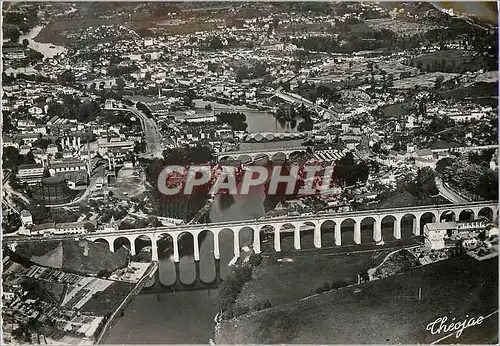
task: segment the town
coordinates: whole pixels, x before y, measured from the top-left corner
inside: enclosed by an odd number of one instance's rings
[[[440,315],[416,316],[416,306],[406,324],[421,319],[422,331],[392,337],[390,320],[373,335],[355,336],[349,327],[334,336],[322,329],[333,317],[331,311],[313,335],[303,327],[305,319],[317,320],[313,312],[294,318],[301,307],[326,306],[352,292],[362,301],[365,294],[379,297],[382,283],[390,281],[390,294],[409,289],[401,278],[411,274],[419,284],[415,300],[432,306],[431,292],[441,286],[464,287],[471,282],[488,282],[476,289],[493,290],[490,273],[498,270],[498,65],[497,19],[479,17],[425,3],[340,2],[336,3],[243,3],[3,3],[2,143],[3,329],[6,343],[293,343],[430,343],[436,340],[424,327]],[[236,188],[212,188],[201,183],[193,167],[206,167],[213,175],[231,171],[236,183],[256,180],[244,193],[235,193]],[[158,321],[180,309],[196,316],[200,305],[200,332],[192,336],[179,321],[169,321],[164,329]],[[464,341],[486,343],[497,330],[470,328],[463,332]],[[273,178],[255,180],[258,172],[292,174],[293,185]],[[477,310],[497,304],[497,292],[484,301],[468,300]],[[442,284],[425,282],[425,270],[446,276]],[[171,167],[184,167],[188,176],[164,174]],[[469,278],[449,276],[464,268],[475,273]],[[335,305],[339,325],[348,312]],[[262,332],[278,312],[273,332]],[[370,313],[383,314],[388,307],[376,305]],[[147,324],[156,325],[148,336],[140,329]],[[303,173],[313,166],[318,173],[315,177]],[[454,302],[469,293],[458,289]],[[174,187],[185,193],[164,194]],[[287,333],[288,323],[301,326]],[[396,314],[406,313],[403,301]],[[181,305],[178,295],[191,302]],[[467,306],[456,313],[469,314]]]

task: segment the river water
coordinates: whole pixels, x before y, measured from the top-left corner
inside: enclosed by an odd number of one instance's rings
[[[134,343],[147,343],[206,344],[213,336],[214,318],[217,313],[217,301],[218,289],[210,290],[138,295],[126,310],[124,316],[120,318],[110,332],[105,342],[111,344]],[[235,196],[228,202],[228,196],[217,196],[210,211],[210,222],[230,221],[259,218],[265,214],[264,205],[265,195],[264,186],[259,186],[247,196]],[[241,110],[247,116],[248,132],[297,132],[290,125],[278,123],[272,114],[253,110]],[[211,282],[215,277],[215,262],[213,254],[213,235],[208,232],[206,237],[200,242],[200,275],[203,282]],[[220,277],[224,279],[231,269],[229,264],[233,259],[233,236],[231,232],[222,231],[219,236],[220,246]],[[173,284],[175,280],[175,267],[171,258],[165,258],[160,247],[159,252],[160,259],[159,272],[160,281],[166,285]],[[193,256],[181,256],[179,266],[181,283],[192,283],[196,277]],[[302,140],[285,141],[261,143],[241,143],[241,150],[257,148],[301,146]],[[250,231],[242,230],[240,234],[240,246],[249,245],[252,240]],[[204,100],[194,100],[197,107],[204,107]],[[217,107],[213,102],[208,102]]]
[[[213,336],[214,318],[217,313],[217,300],[218,290],[209,290],[154,294],[146,294],[138,295],[126,310],[124,316],[120,318],[110,332],[105,342],[109,344],[135,343],[140,344],[152,343],[199,344],[207,344]],[[263,185],[247,196],[235,196],[231,202],[224,201],[228,196],[217,196],[210,211],[211,222],[229,221],[253,218],[257,218],[265,214],[264,207],[265,194]],[[200,279],[205,282],[211,282],[215,277],[215,261],[213,253],[213,236],[210,232],[200,243]],[[220,246],[220,274],[223,280],[231,270],[229,264],[233,258],[233,234],[228,231],[223,231],[219,234]],[[160,258],[159,273],[160,281],[164,284],[169,285],[175,283],[175,268],[173,262],[170,258],[163,258],[161,248],[159,254]],[[181,283],[191,283],[195,278],[195,268],[193,256],[182,256],[179,265]],[[241,231],[240,236],[240,246],[249,245],[252,241],[250,232]]]
[[[44,55],[44,57],[48,58],[52,58],[58,54],[61,54],[67,52],[66,48],[49,43],[40,43],[33,41],[43,28],[43,26],[36,26],[26,34],[21,35],[18,42],[21,43],[24,39],[28,39],[29,42],[28,47],[39,52]]]

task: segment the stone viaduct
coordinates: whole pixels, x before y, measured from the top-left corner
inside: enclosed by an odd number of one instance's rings
[[[448,220],[471,220],[483,215],[493,221],[498,218],[498,201],[486,201],[463,204],[424,206],[335,213],[318,213],[312,216],[303,216],[248,220],[228,222],[167,227],[134,229],[88,234],[82,237],[92,241],[103,241],[107,242],[111,251],[115,251],[115,242],[119,239],[128,240],[132,254],[136,254],[135,241],[140,237],[148,237],[151,242],[152,261],[158,261],[158,241],[170,237],[173,245],[173,256],[174,262],[179,262],[179,237],[185,233],[193,235],[194,245],[194,260],[199,262],[200,256],[199,234],[203,232],[211,232],[213,236],[213,252],[215,259],[220,259],[219,240],[219,234],[224,231],[232,232],[234,243],[233,252],[235,256],[239,255],[241,247],[239,233],[244,229],[251,229],[253,238],[252,245],[255,253],[261,253],[261,233],[268,233],[273,234],[275,251],[280,252],[281,248],[280,234],[284,232],[294,232],[294,249],[301,249],[301,232],[312,229],[314,236],[314,246],[320,249],[322,245],[322,228],[328,223],[333,230],[334,241],[336,246],[342,246],[342,228],[347,222],[354,223],[353,242],[361,245],[361,223],[370,222],[372,229],[373,241],[377,242],[382,239],[382,223],[387,224],[392,222],[392,233],[395,239],[401,239],[401,226],[403,219],[412,221],[414,235],[420,235],[425,223],[430,222],[442,222]]]

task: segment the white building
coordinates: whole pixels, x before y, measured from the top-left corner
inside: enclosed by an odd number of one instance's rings
[[[41,181],[43,177],[44,169],[44,167],[40,164],[26,164],[28,165],[23,165],[19,166],[17,177],[21,182],[31,184],[35,184]]]
[[[25,226],[33,224],[32,214],[28,211],[26,210],[22,210],[21,213],[21,217],[22,225]]]

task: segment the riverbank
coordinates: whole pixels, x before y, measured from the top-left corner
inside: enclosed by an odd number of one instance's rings
[[[26,34],[20,36],[19,41],[21,44],[24,39],[28,39],[28,47],[43,54],[47,58],[53,58],[57,55],[66,53],[68,51],[65,47],[58,45],[55,36],[47,36],[43,33],[46,27],[42,26],[36,26]]]
[[[140,293],[140,292],[147,282],[151,279],[158,268],[158,262],[153,262],[148,268],[142,277],[137,283],[126,297],[113,313],[107,320],[101,331],[96,339],[95,344],[99,344],[104,340],[108,333],[110,329],[116,322],[119,317],[119,313],[121,312],[123,316],[125,307],[131,302],[133,297]]]

